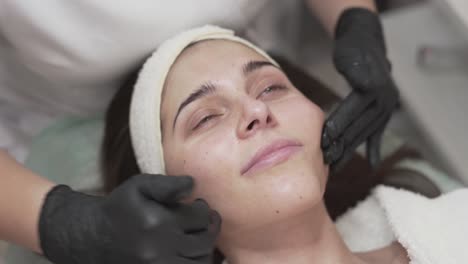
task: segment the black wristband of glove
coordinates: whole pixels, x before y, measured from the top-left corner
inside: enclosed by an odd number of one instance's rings
[[[50,221],[55,217],[52,217],[58,209],[64,206],[63,204],[67,199],[68,193],[72,191],[71,188],[65,185],[57,185],[50,190],[47,194],[44,200],[42,208],[40,213],[39,226],[39,231],[40,245],[43,252],[44,256],[50,260],[55,261],[54,252],[60,251],[65,249],[60,248],[60,242],[56,240],[55,232],[49,228],[54,225]]]
[[[44,201],[40,215],[39,224],[39,233],[40,243],[44,256],[51,261],[58,264],[66,264],[77,263],[85,261],[81,256],[80,261],[76,260],[74,252],[85,251],[82,247],[88,246],[85,235],[80,228],[80,224],[84,225],[88,224],[84,222],[81,216],[95,203],[88,203],[88,201],[97,199],[95,197],[73,191],[71,188],[65,185],[57,185],[48,192]]]

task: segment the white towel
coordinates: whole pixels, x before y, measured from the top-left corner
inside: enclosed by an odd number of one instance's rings
[[[338,229],[349,248],[353,251],[365,251],[381,247],[389,244],[396,238],[407,251],[412,264],[455,264],[468,263],[468,252],[466,248],[468,243],[468,189],[460,189],[443,195],[437,198],[432,199],[407,191],[384,186],[380,186],[374,189],[373,194],[355,208],[344,214],[337,222]],[[381,221],[386,218],[386,223]]]

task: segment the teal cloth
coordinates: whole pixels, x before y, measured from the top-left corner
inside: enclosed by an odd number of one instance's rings
[[[92,189],[101,186],[98,167],[99,161],[99,154],[104,123],[102,117],[90,118],[69,117],[60,120],[40,133],[33,141],[30,151],[25,163],[28,168],[41,175],[55,182],[69,185],[75,189]]]

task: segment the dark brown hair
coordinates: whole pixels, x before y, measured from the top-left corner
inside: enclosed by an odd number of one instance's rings
[[[139,68],[129,76],[124,84],[117,92],[114,96],[109,106],[105,116],[105,125],[101,149],[100,166],[104,184],[104,190],[107,194],[120,184],[132,176],[141,172],[137,164],[130,137],[129,124],[129,119],[130,103],[134,85],[136,81],[139,72]]]

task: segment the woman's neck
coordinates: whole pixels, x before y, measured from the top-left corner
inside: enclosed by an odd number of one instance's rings
[[[322,202],[320,206],[296,216],[293,216],[282,222],[278,222],[264,226],[260,229],[250,230],[245,230],[229,236],[229,239],[223,239],[220,246],[230,264],[252,264],[265,263],[272,264],[279,263],[300,264],[321,263],[346,264],[363,263],[360,259],[350,252],[338,233]]]

